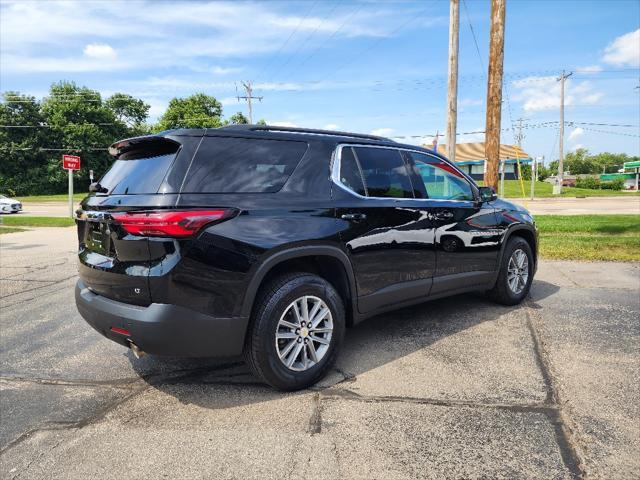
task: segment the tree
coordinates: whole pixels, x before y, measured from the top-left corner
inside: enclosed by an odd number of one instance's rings
[[[242,112],[237,112],[229,118],[229,120],[225,123],[236,124],[249,124],[249,120],[246,118]]]
[[[116,93],[106,100],[105,106],[113,112],[117,120],[132,129],[139,129],[144,128],[144,123],[147,119],[150,106],[140,99],[136,99],[130,95],[122,93]]]
[[[0,135],[0,155],[2,159],[0,163],[0,191],[16,195],[48,187],[48,180],[46,174],[46,170],[42,168],[46,163],[46,153],[39,148],[48,143],[51,132],[46,128],[44,119],[40,110],[40,105],[34,97],[10,91],[3,94],[3,101],[0,105]]]
[[[15,92],[7,92],[0,106],[0,124],[6,126],[0,129],[0,150],[3,160],[0,164],[0,190],[7,192],[12,189],[17,195],[30,194],[60,193],[66,191],[67,173],[61,167],[62,154],[79,154],[82,159],[82,170],[74,174],[77,191],[85,190],[88,184],[88,170],[93,170],[98,179],[111,165],[114,159],[107,152],[108,146],[119,139],[138,135],[146,129],[144,123],[149,107],[142,101],[124,94],[116,94],[104,103],[98,92],[65,80],[52,85],[48,96],[41,103],[32,98]],[[12,126],[20,128],[6,128]]]
[[[178,128],[216,128],[222,126],[221,116],[222,114],[222,107],[215,97],[207,95],[203,93],[198,93],[185,98],[173,98],[170,102],[167,110],[156,125],[155,130],[159,131]]]

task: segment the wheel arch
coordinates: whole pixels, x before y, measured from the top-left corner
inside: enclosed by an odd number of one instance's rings
[[[534,259],[534,272],[536,268],[537,270],[538,260],[537,235],[535,229],[531,226],[523,224],[512,226],[506,234],[502,243],[499,260],[498,271],[502,265],[504,251],[508,242],[512,237],[517,236],[523,238],[530,246]]]
[[[289,249],[275,253],[262,262],[253,275],[247,287],[242,306],[241,316],[251,316],[261,287],[277,276],[292,271],[299,271],[317,274],[332,284],[336,289],[343,300],[345,307],[347,325],[351,325],[356,314],[355,308],[357,295],[355,279],[352,267],[347,254],[337,247],[327,246],[304,246]]]

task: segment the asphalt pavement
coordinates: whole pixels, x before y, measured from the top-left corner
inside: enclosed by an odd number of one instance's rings
[[[351,478],[360,479],[461,478],[636,478],[640,469],[640,325],[640,264],[616,263],[542,262],[529,299],[520,307],[499,307],[478,294],[440,300],[377,317],[347,331],[343,352],[329,376],[313,389],[284,395],[259,384],[238,359],[185,359],[146,357],[137,361],[128,350],[101,337],[84,322],[74,308],[73,289],[76,274],[74,229],[50,228],[0,235],[0,479],[170,478],[243,479]]]

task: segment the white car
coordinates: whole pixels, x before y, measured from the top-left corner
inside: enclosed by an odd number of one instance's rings
[[[22,205],[20,201],[7,197],[3,195],[0,195],[0,213],[19,213],[22,209]]]

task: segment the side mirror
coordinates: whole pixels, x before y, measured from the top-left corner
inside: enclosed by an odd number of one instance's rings
[[[496,200],[498,197],[493,188],[489,187],[479,187],[479,191],[481,200],[483,202],[490,202]]]
[[[102,187],[99,182],[95,182],[90,184],[89,188],[89,192],[106,193],[109,191],[106,188]]]

